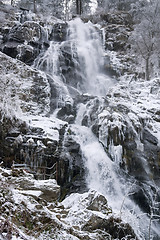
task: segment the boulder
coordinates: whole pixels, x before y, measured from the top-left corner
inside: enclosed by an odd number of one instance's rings
[[[43,113],[45,114],[49,112],[50,108],[49,103],[50,105],[50,86],[48,80],[44,74],[32,68],[31,68],[19,61],[12,59],[1,52],[0,53],[0,64],[1,84],[0,83],[1,91],[0,89],[1,95],[0,102],[2,105],[3,97],[7,97],[7,101],[6,106],[4,106],[5,111],[8,111],[8,114],[12,112],[16,112],[17,114],[21,111],[24,112],[29,112],[34,114]]]
[[[143,134],[142,142],[146,141],[154,145],[157,145],[158,143],[158,139],[154,136],[146,129],[144,129]]]
[[[74,123],[74,122],[76,115],[76,111],[74,107],[70,102],[66,102],[64,107],[63,105],[59,111],[58,110],[57,116],[58,118],[69,123]]]
[[[74,139],[74,132],[73,134],[69,128],[68,128],[64,134],[64,138],[62,144],[63,144],[59,158],[58,162],[58,166],[57,179],[58,184],[62,187],[61,197],[62,199],[66,196],[64,195],[75,192],[84,192],[86,189],[85,172],[85,168],[81,151],[80,146]]]
[[[27,196],[31,196],[35,198],[35,199],[39,201],[38,198],[40,198],[48,202],[53,202],[58,200],[60,196],[60,186],[58,186],[55,179],[43,180],[35,180],[32,174],[26,174],[22,169],[18,169],[12,168],[12,175],[14,178],[15,176],[15,182],[21,193]],[[15,171],[19,172],[19,175],[17,175],[13,174]]]
[[[92,216],[88,222],[83,226],[82,230],[92,232],[92,231],[96,231],[98,229],[104,230],[114,239],[121,239],[125,238],[128,240],[129,240],[133,239],[138,240],[133,230],[129,224],[123,223],[121,219],[119,218],[109,217],[111,218],[105,219],[92,215]]]
[[[10,29],[7,33],[3,35],[3,42],[1,45],[2,51],[9,56],[14,57],[12,58],[17,58],[22,61],[30,65],[34,62],[35,59],[39,54],[42,47],[48,47],[49,45],[48,43],[47,34],[44,30],[42,26],[41,26],[37,23],[33,21],[25,21],[25,22],[21,24],[17,24]]]
[[[4,45],[3,49],[3,53],[4,53],[13,58],[16,58],[17,54],[18,56],[18,51],[17,47],[19,46],[19,43],[18,43],[14,41],[15,42],[8,42]]]
[[[33,21],[27,21],[22,24],[18,24],[11,29],[7,37],[8,41],[15,41],[20,43],[29,42],[33,42],[42,43],[42,42],[47,39],[43,39],[44,35],[43,28],[37,23]]]
[[[60,42],[65,41],[67,37],[67,32],[68,24],[66,23],[57,23],[55,24],[54,24],[53,28],[49,37],[49,40],[52,41],[52,40]]]
[[[87,205],[87,209],[93,211],[98,211],[108,215],[108,214],[112,213],[112,212],[111,208],[109,208],[107,200],[103,195],[96,193],[96,191],[92,190],[94,191],[90,191],[87,197],[86,201],[88,201]]]

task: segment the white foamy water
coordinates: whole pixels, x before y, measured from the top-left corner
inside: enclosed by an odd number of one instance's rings
[[[83,126],[73,125],[72,124],[71,128],[74,133],[74,139],[80,144],[82,152],[84,164],[86,168],[87,174],[86,178],[87,184],[89,189],[95,190],[106,197],[109,205],[112,207],[114,213],[132,226],[138,236],[140,236],[140,239],[146,239],[141,232],[143,227],[145,228],[149,226],[149,221],[147,217],[145,217],[139,208],[129,197],[132,185],[128,181],[125,185],[116,172],[117,168],[116,163],[112,161],[107,155],[102,145],[98,141],[89,128]],[[143,224],[142,224],[140,216],[143,215]]]
[[[48,74],[50,74],[53,79],[58,78],[62,85],[66,85],[66,81],[71,86],[75,88],[82,93],[88,93],[94,95],[100,96],[104,96],[108,90],[115,82],[108,76],[102,73],[102,68],[104,64],[103,47],[103,42],[100,37],[100,30],[91,23],[92,22],[84,23],[81,19],[77,18],[68,22],[68,34],[67,38],[65,42],[57,42],[51,41],[50,46],[44,54],[42,53],[36,60],[34,66],[39,69],[46,72]],[[74,74],[72,74],[72,79],[65,79],[61,71],[60,61],[59,58],[63,56],[62,50],[64,46],[69,47],[71,52],[70,52],[74,66],[71,71],[73,71],[80,76],[81,80],[77,83],[77,87],[75,87],[74,80]]]
[[[86,181],[89,189],[93,189],[102,194],[107,198],[109,204],[115,213],[131,225],[141,240],[145,240],[147,235],[142,234],[148,231],[149,219],[130,198],[129,196],[132,189],[132,183],[128,179],[127,183],[118,173],[119,163],[121,159],[122,151],[121,146],[114,146],[111,142],[109,148],[109,152],[111,156],[114,155],[116,160],[114,163],[105,152],[104,148],[98,140],[93,134],[90,128],[81,126],[82,120],[86,111],[87,104],[80,104],[75,123],[70,126],[74,133],[73,137],[80,145],[83,157],[83,161],[87,172]],[[114,83],[112,79],[102,73],[103,61],[103,50],[102,46],[103,44],[99,36],[99,29],[95,29],[92,23],[84,23],[78,18],[69,22],[67,42],[67,46],[70,46],[72,60],[74,64],[75,70],[81,77],[82,81],[77,84],[77,88],[80,93],[86,93],[99,96],[104,96],[108,90]],[[51,42],[50,46],[43,56],[40,57],[37,62],[37,67],[49,74],[60,88],[64,89],[63,92],[59,91],[59,98],[65,99],[69,95],[68,86],[64,80],[61,74],[59,62],[59,57],[61,54],[61,49],[62,43]],[[71,79],[71,84],[74,83],[74,79]],[[76,88],[75,85],[71,86]]]
[[[101,40],[99,34],[100,30],[99,29],[95,29],[94,25],[90,22],[86,23],[83,23],[81,19],[77,18],[69,22],[68,36],[68,40],[71,42],[72,56],[77,55],[80,66],[82,77],[84,80],[84,91],[91,94],[102,96],[100,95],[105,95],[107,91],[109,86],[113,85],[113,81],[110,77],[103,74],[102,75],[101,69],[104,63],[103,60],[103,50]]]

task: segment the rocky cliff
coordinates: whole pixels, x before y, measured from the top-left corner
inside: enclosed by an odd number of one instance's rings
[[[53,17],[47,20],[29,12],[7,7],[1,3],[0,12],[5,18],[0,27],[0,85],[1,89],[0,100],[0,157],[3,168],[0,169],[1,192],[0,205],[1,219],[0,232],[2,239],[31,239],[147,239],[152,230],[153,239],[158,239],[159,206],[160,136],[160,112],[159,108],[160,86],[160,79],[158,78],[146,81],[138,75],[134,60],[128,52],[130,47],[127,40],[133,27],[131,16],[126,12],[109,13],[82,19],[85,23],[90,19],[94,24],[100,23],[100,27],[85,24],[83,44],[87,35],[91,34],[86,47],[73,40],[78,31],[76,25],[83,26],[81,21],[67,23]],[[97,48],[96,55],[101,56],[101,50],[98,36],[101,36],[103,47],[103,60],[101,65],[97,68],[98,63],[92,60],[92,50]],[[138,215],[145,216],[145,231],[142,227],[143,221]],[[130,213],[135,214],[135,218],[127,219]],[[115,211],[113,203],[117,203],[119,210]],[[105,95],[92,94],[96,91],[100,93],[105,91]],[[88,76],[92,80],[88,88],[87,82]],[[138,211],[131,208],[127,209],[130,204]],[[84,53],[91,48],[89,55]],[[99,180],[99,189],[95,189],[97,184]],[[97,80],[91,73],[97,74]],[[91,70],[87,67],[92,63]],[[93,170],[92,165],[97,167]],[[103,86],[99,81],[103,81]],[[156,220],[155,225],[152,220]]]

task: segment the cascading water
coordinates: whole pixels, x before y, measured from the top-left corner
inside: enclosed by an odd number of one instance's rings
[[[58,76],[59,73],[58,68],[58,59],[60,52],[60,43],[59,43],[52,41],[50,42],[50,46],[46,52],[35,61],[35,67],[41,69],[39,70],[43,70],[48,74],[49,74],[53,76]]]
[[[64,105],[65,100],[68,101],[66,100],[72,101],[67,87],[63,82],[63,80],[61,76],[61,73],[59,65],[59,55],[61,54],[61,50],[60,49],[62,44],[58,42],[52,41],[50,42],[50,46],[45,53],[43,53],[35,60],[34,67],[39,69],[43,71],[48,74],[51,78],[52,80],[51,85],[53,85],[57,92],[55,102],[56,100],[56,104],[53,105],[57,108]]]
[[[82,85],[83,86],[78,86],[82,92],[86,92],[95,95],[105,95],[108,89],[108,86],[112,86],[113,82],[108,76],[102,74],[102,68],[104,63],[103,60],[103,52],[102,45],[100,39],[99,32],[98,34],[99,29],[95,30],[95,28],[91,22],[89,22],[85,24],[78,18],[69,22],[68,36],[68,40],[70,41],[72,53],[72,56],[77,55],[78,61],[79,66],[80,64],[80,71],[82,80],[83,78]]]
[[[78,18],[68,22],[68,32],[66,41],[62,42],[50,42],[50,46],[46,52],[35,61],[35,66],[44,71],[51,76],[55,84],[59,86],[59,99],[63,99],[64,105],[69,97],[71,102],[74,97],[70,90],[71,86],[79,95],[86,93],[96,96],[104,96],[108,90],[108,88],[114,84],[114,80],[103,74],[103,50],[99,35],[99,29],[95,29],[92,23],[84,23]],[[149,225],[149,219],[144,215],[139,208],[129,197],[132,180],[127,185],[118,173],[118,164],[112,161],[107,155],[102,145],[93,134],[89,127],[80,126],[85,112],[87,112],[87,104],[81,104],[77,110],[77,115],[75,123],[69,126],[73,133],[73,137],[76,142],[80,145],[82,153],[84,164],[87,170],[86,180],[89,188],[93,189],[106,196],[110,205],[117,214],[119,213],[122,218],[131,225],[141,240],[142,239],[146,239],[142,232],[146,232]],[[64,52],[68,54],[69,58],[68,62],[72,65],[73,69],[68,68],[65,72],[61,62]],[[138,216],[143,215],[143,222]],[[114,151],[114,149],[110,147],[110,151]],[[69,70],[71,74],[67,74]],[[70,52],[68,53],[68,48]]]
[[[66,41],[62,42],[50,42],[50,46],[46,52],[36,59],[34,66],[39,69],[46,72],[52,76],[54,80],[61,84],[64,88],[69,86],[73,87],[81,93],[88,93],[93,95],[104,96],[108,90],[108,86],[110,86],[114,84],[113,80],[108,76],[102,73],[102,69],[104,64],[103,57],[103,50],[99,34],[100,30],[95,28],[91,22],[83,23],[78,17],[68,23],[68,32]],[[66,55],[62,56],[66,51],[67,47],[67,53],[70,52],[70,58],[68,61],[74,65],[73,69],[65,69],[66,73],[68,71],[74,72],[68,76],[64,71],[62,64],[65,60]],[[76,79],[70,79],[74,77]]]
[[[149,225],[149,220],[142,212],[139,208],[129,197],[132,193],[134,182],[128,180],[127,184],[120,174],[118,174],[118,164],[110,159],[107,155],[103,147],[99,142],[92,132],[90,128],[83,126],[77,124],[81,124],[81,120],[77,118],[75,125],[69,126],[73,132],[73,137],[76,142],[80,144],[83,155],[83,161],[87,171],[86,181],[89,189],[95,190],[106,197],[109,205],[113,210],[115,214],[131,225],[140,239],[146,239],[144,233]],[[84,112],[84,105],[79,107],[79,117],[83,115],[82,112]],[[141,216],[143,216],[143,221],[141,221]]]

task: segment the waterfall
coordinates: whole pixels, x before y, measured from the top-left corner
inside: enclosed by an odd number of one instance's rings
[[[108,204],[112,209],[114,213],[118,217],[122,218],[123,220],[131,225],[135,232],[142,240],[146,239],[142,232],[149,226],[149,220],[140,209],[129,197],[133,190],[134,184],[132,181],[125,182],[121,175],[118,174],[118,166],[117,162],[113,162],[107,155],[103,147],[99,142],[92,132],[90,128],[84,126],[78,125],[78,120],[76,124],[71,126],[71,130],[73,131],[73,137],[76,142],[79,143],[83,154],[83,159],[84,165],[86,169],[87,174],[86,179],[87,185],[89,189],[95,190],[106,197]],[[84,107],[80,106],[80,116]]]
[[[103,96],[107,93],[109,86],[113,86],[114,82],[111,78],[103,73],[102,69],[104,65],[103,46],[103,42],[100,37],[100,30],[97,25],[96,28],[91,22],[83,23],[81,19],[77,18],[68,22],[68,32],[66,41],[60,42],[51,41],[50,46],[45,53],[43,53],[35,60],[34,67],[46,72],[48,74],[61,85],[62,88],[66,88],[73,87],[81,93],[88,93],[92,95],[99,96]],[[70,54],[68,61],[70,65],[67,69],[66,62],[66,54]],[[66,92],[67,96],[70,93]]]
[[[46,72],[46,73],[51,75],[52,76],[58,76],[59,74],[58,65],[59,61],[58,60],[60,52],[60,48],[61,44],[53,41],[51,41],[50,44],[49,48],[47,50],[43,55],[43,52],[39,58],[35,61],[35,67],[41,70]]]
[[[84,165],[86,169],[86,179],[87,185],[90,190],[94,190],[106,197],[108,204],[112,209],[114,213],[124,221],[130,224],[134,230],[139,239],[143,240],[148,239],[149,228],[150,224],[150,219],[147,214],[142,211],[139,207],[130,197],[134,194],[134,190],[138,186],[138,182],[128,176],[126,180],[124,173],[121,172],[119,165],[119,159],[121,159],[121,149],[119,149],[120,146],[110,148],[110,153],[116,155],[115,161],[112,161],[105,151],[105,149],[92,132],[90,128],[81,125],[82,120],[86,111],[87,106],[84,104],[80,104],[78,110],[77,117],[75,123],[70,126],[71,131],[73,135],[72,136],[75,141],[80,144]],[[153,236],[159,236],[159,225],[153,222],[152,221],[152,226]],[[150,239],[158,240],[158,238],[154,237]],[[148,189],[148,194],[150,191],[146,184],[146,189]]]
[[[90,22],[84,23],[79,19],[77,18],[68,22],[67,39],[62,42],[57,42],[51,41],[48,50],[35,60],[35,67],[36,67],[50,75],[53,82],[51,89],[54,85],[54,89],[58,87],[58,101],[64,102],[59,106],[61,107],[70,101],[72,107],[77,94],[79,96],[86,93],[92,96],[97,96],[102,99],[106,94],[111,86],[115,85],[114,80],[103,73],[104,62],[103,49],[103,42],[100,37],[100,30],[97,25],[96,27]],[[71,130],[69,134],[80,146],[84,164],[87,173],[86,180],[88,188],[93,189],[104,195],[107,199],[109,204],[117,215],[130,224],[141,239],[146,239],[143,234],[149,226],[149,219],[129,197],[132,191],[132,186],[135,182],[128,178],[128,183],[120,172],[119,165],[122,153],[122,148],[119,146],[114,146],[110,142],[109,151],[111,156],[113,152],[117,159],[114,162],[110,159],[101,143],[97,139],[92,132],[90,127],[86,127],[81,125],[84,115],[88,111],[87,107],[87,103],[82,101],[77,108],[76,116],[74,124],[70,124],[69,126]],[[101,35],[105,35],[103,31]]]
[[[103,57],[103,50],[101,40],[99,35],[100,31],[97,26],[97,30],[91,22],[85,23],[83,23],[81,19],[77,18],[69,22],[68,36],[68,40],[70,41],[72,53],[72,56],[77,56],[77,60],[80,67],[80,70],[81,76],[83,80],[83,88],[81,85],[80,88],[83,92],[91,93],[89,94],[95,95],[104,96],[108,90],[108,86],[114,85],[113,84],[113,80],[112,80],[107,76],[102,73],[102,68],[104,64]]]

